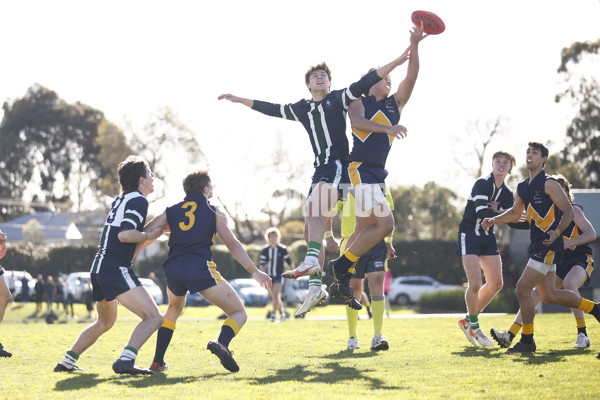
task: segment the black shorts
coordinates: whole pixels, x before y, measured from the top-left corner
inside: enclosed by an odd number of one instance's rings
[[[594,264],[593,259],[591,254],[583,254],[576,257],[564,258],[560,264],[561,265],[557,265],[556,276],[563,280],[573,267],[577,266],[581,266],[585,271],[588,277],[584,285],[585,286],[589,285],[590,277],[594,269]]]
[[[458,241],[456,249],[456,256],[469,255],[485,256],[500,255],[496,241],[495,235],[492,234],[488,235],[482,235],[478,236],[474,233],[459,232],[458,237]]]
[[[132,269],[128,266],[122,266],[108,269],[104,265],[98,274],[92,273],[91,276],[91,280],[93,291],[93,301],[99,301],[104,300],[109,301],[113,300],[119,295],[141,285],[140,281]]]
[[[345,175],[346,165],[346,161],[336,160],[316,168],[312,178],[312,183],[308,193],[308,197],[319,182],[324,182],[329,184],[340,191],[342,186],[346,183]]]
[[[385,263],[387,256],[387,247],[385,242],[381,241],[367,252],[361,256],[355,265],[355,271],[351,278],[356,279],[364,279],[365,275],[369,273],[380,272],[385,272]]]

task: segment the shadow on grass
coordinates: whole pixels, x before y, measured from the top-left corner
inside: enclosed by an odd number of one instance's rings
[[[507,353],[507,349],[499,348],[467,347],[460,351],[450,353],[457,356],[470,357],[501,358],[511,357],[514,362],[521,362],[533,365],[538,365],[543,364],[560,362],[564,361],[567,356],[588,355],[593,353],[588,349],[570,349],[556,350],[540,351],[533,353]]]
[[[309,358],[330,359],[334,360],[347,359],[358,359],[369,358],[377,356],[378,352],[374,351],[368,352],[356,352],[356,354],[353,350],[345,349],[336,353],[332,353],[327,355],[309,356]]]
[[[69,374],[68,378],[57,382],[54,391],[66,391],[84,389],[88,389],[103,383],[108,383],[129,386],[135,388],[143,388],[160,385],[167,385],[185,383],[191,383],[196,382],[201,379],[209,379],[220,374],[205,375],[201,376],[170,377],[166,374],[156,373],[152,375],[115,375],[108,378],[99,378],[99,374],[79,373]]]
[[[252,384],[264,385],[267,384],[278,384],[288,382],[295,384],[308,383],[321,383],[328,384],[337,383],[358,384],[363,382],[368,384],[371,389],[396,390],[410,390],[409,386],[388,386],[380,379],[369,376],[368,373],[377,372],[371,369],[358,369],[354,367],[347,366],[343,366],[336,362],[330,362],[319,366],[319,368],[329,370],[325,372],[318,372],[307,369],[307,365],[303,365],[299,364],[288,368],[270,371],[269,376],[248,378],[247,381]]]

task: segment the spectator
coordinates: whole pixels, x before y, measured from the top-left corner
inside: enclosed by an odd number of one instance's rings
[[[42,274],[38,274],[37,280],[34,288],[35,292],[36,300],[36,313],[42,311],[42,305],[44,298],[45,290],[45,286]]]
[[[56,285],[52,276],[48,276],[46,279],[45,287],[45,291],[47,306],[47,311],[49,312],[52,308],[52,304],[54,300],[56,293]]]
[[[77,319],[77,317],[74,313],[74,309],[73,305],[74,301],[74,290],[72,285],[67,281],[65,281],[64,298],[63,304],[64,310],[67,315],[67,318],[72,319]]]
[[[62,277],[58,276],[56,283],[55,294],[55,298],[54,300],[56,304],[57,312],[58,313],[62,304],[65,303],[65,283]],[[65,309],[65,314],[66,312],[66,308],[67,307],[63,306]]]
[[[21,290],[21,296],[22,304],[24,305],[29,303],[29,281],[27,277],[27,272],[25,269],[23,272],[23,277],[21,280],[22,289]]]

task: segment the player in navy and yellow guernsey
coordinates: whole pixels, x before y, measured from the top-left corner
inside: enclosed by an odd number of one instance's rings
[[[467,315],[458,321],[458,326],[473,345],[494,346],[493,341],[484,333],[479,324],[478,316],[485,308],[503,286],[502,271],[502,264],[493,229],[485,230],[481,227],[481,222],[484,218],[498,215],[512,206],[513,202],[513,192],[505,185],[505,180],[511,172],[516,163],[514,156],[506,152],[498,151],[492,157],[492,173],[477,180],[471,190],[459,228],[456,256],[461,256],[467,279],[468,286],[465,292],[465,300],[467,308]],[[483,284],[482,269],[485,274],[485,284]]]
[[[547,175],[543,168],[548,156],[548,149],[540,143],[530,142],[527,151],[526,162],[530,177],[518,185],[516,198],[512,208],[498,216],[484,219],[481,226],[487,230],[497,223],[517,222],[524,209],[530,226],[530,258],[516,286],[516,294],[518,298],[523,322],[523,328],[520,341],[507,351],[524,353],[535,352],[536,348],[533,336],[534,328],[535,307],[532,291],[537,287],[544,302],[578,309],[591,314],[600,322],[600,309],[597,304],[582,297],[577,293],[564,289],[555,290],[556,264],[560,265],[563,254],[564,243],[561,235],[572,222],[574,215],[573,207],[558,182]]]
[[[145,230],[164,229],[170,228],[169,253],[164,265],[167,282],[169,303],[163,326],[158,331],[155,356],[150,369],[161,371],[167,369],[164,359],[164,355],[172,338],[177,320],[183,310],[188,292],[193,293],[200,292],[208,301],[222,309],[228,317],[223,324],[218,339],[209,341],[207,348],[220,359],[221,364],[231,372],[239,372],[239,367],[228,348],[231,341],[237,334],[247,320],[247,313],[239,297],[231,286],[221,276],[212,260],[212,248],[217,233],[235,258],[263,287],[271,287],[271,278],[256,267],[227,225],[227,218],[222,211],[209,203],[213,188],[207,171],[197,171],[187,175],[183,182],[183,187],[186,195],[184,200],[168,208],[161,214],[148,223]]]
[[[586,244],[596,239],[596,232],[591,224],[584,215],[582,207],[574,203],[570,184],[564,176],[558,175],[553,177],[560,185],[573,206],[574,214],[573,222],[562,233],[564,252],[561,262],[557,265],[555,283],[555,288],[563,287],[576,293],[580,287],[589,284],[590,277],[594,267],[591,247]],[[510,347],[513,339],[521,329],[522,323],[521,313],[519,311],[508,331],[498,331],[492,327],[491,333],[501,347]],[[590,346],[590,342],[587,332],[583,311],[575,308],[570,308],[576,320],[577,332],[576,342],[572,347],[579,348],[586,348]],[[536,287],[532,293],[535,307],[542,300],[539,291]]]
[[[332,210],[335,205],[349,149],[346,133],[346,113],[351,102],[367,92],[369,88],[386,76],[397,66],[406,61],[406,53],[386,65],[366,75],[345,89],[331,91],[331,74],[328,66],[324,63],[312,67],[305,73],[305,83],[311,93],[312,99],[286,104],[278,104],[238,97],[230,94],[222,94],[219,98],[242,104],[266,115],[300,122],[307,131],[315,158],[314,166],[315,170],[305,209],[305,228],[304,233],[307,244],[307,252],[304,261],[296,268],[283,274],[284,277],[294,279],[300,276],[311,275],[305,306],[309,308],[323,295],[321,287],[321,273],[324,260],[321,249],[326,229],[327,220],[333,216]]]
[[[352,103],[349,108],[349,116],[352,124],[353,138],[353,148],[350,154],[347,172],[350,185],[349,189],[355,200],[356,229],[349,239],[344,254],[336,260],[331,261],[334,281],[330,288],[331,295],[342,298],[351,308],[360,309],[360,305],[354,295],[350,283],[353,271],[352,265],[365,253],[391,234],[394,226],[394,219],[385,197],[384,184],[387,173],[384,166],[394,137],[404,138],[407,130],[399,124],[401,111],[410,98],[418,76],[419,66],[418,44],[425,37],[422,26],[414,25],[410,33],[410,45],[404,56],[409,60],[406,77],[400,84],[396,92],[390,96],[391,86],[391,79],[387,76],[371,88],[366,96]]]
[[[272,300],[272,309],[267,316],[273,323],[276,319],[276,313],[279,312],[280,316],[280,321],[284,321],[288,316],[281,298],[283,279],[282,275],[285,269],[285,262],[289,268],[294,268],[289,254],[286,247],[280,243],[281,237],[281,232],[276,227],[270,227],[265,234],[265,239],[268,243],[262,250],[259,259],[260,268],[269,275],[272,280],[271,296]]]
[[[146,161],[134,156],[130,156],[118,166],[118,178],[122,193],[112,203],[101,237],[99,247],[90,271],[93,291],[93,300],[97,302],[98,319],[83,330],[76,342],[54,369],[57,372],[80,370],[76,363],[80,355],[95,342],[102,334],[111,329],[117,318],[118,305],[117,301],[142,319],[133,331],[129,340],[120,357],[112,366],[114,371],[121,374],[152,374],[152,371],[137,367],[135,361],[139,349],[163,322],[163,317],[154,301],[139,281],[131,267],[132,260],[146,241],[154,240],[162,234],[162,230],[158,229],[142,232],[148,208],[147,196],[154,191],[153,175]]]
[[[7,306],[11,299],[11,294],[6,281],[4,277],[4,270],[1,264],[0,267],[0,322],[2,322],[5,312]],[[6,249],[7,235],[0,230],[0,259],[5,255]],[[2,344],[0,342],[0,357],[11,357],[12,353],[3,348]]]

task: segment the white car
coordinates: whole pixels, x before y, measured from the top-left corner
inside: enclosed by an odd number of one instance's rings
[[[282,301],[289,306],[295,306],[304,302],[309,288],[309,276],[303,276],[296,279],[284,279],[282,294]],[[317,305],[325,305],[329,304],[330,298],[326,285],[322,285],[327,294],[324,300]]]
[[[402,305],[406,305],[417,302],[423,293],[428,293],[449,290],[456,290],[460,288],[459,286],[443,284],[432,278],[427,276],[400,276],[393,279],[390,286],[388,297],[391,303]]]
[[[65,279],[65,293],[67,297],[71,297],[74,302],[80,303],[84,303],[84,293],[86,292],[88,284],[91,280],[90,276],[90,272],[72,272],[74,273],[69,273]]]
[[[161,288],[152,280],[148,278],[138,278],[141,284],[144,286],[156,303],[158,305],[163,304],[163,294]]]
[[[22,285],[21,281],[25,273],[28,280],[28,284],[29,290],[28,292],[30,301],[35,298],[35,286],[36,280],[28,273],[23,271],[11,270],[5,270],[5,279],[9,288],[13,294],[15,301],[21,301]]]

